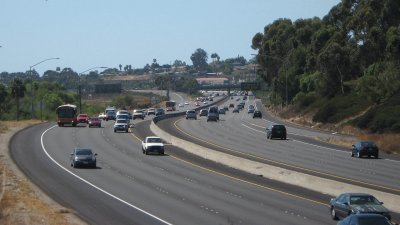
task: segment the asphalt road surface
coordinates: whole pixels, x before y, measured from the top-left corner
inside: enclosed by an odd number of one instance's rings
[[[171,133],[208,147],[239,156],[287,168],[341,181],[371,188],[395,194],[400,194],[400,180],[397,172],[400,167],[400,160],[381,153],[379,159],[370,158],[351,158],[349,149],[317,141],[316,137],[325,138],[334,137],[347,138],[351,139],[352,137],[321,131],[303,128],[287,123],[288,140],[270,140],[266,138],[265,128],[273,123],[283,123],[268,115],[265,110],[253,100],[247,100],[244,110],[239,113],[232,113],[232,108],[224,115],[220,115],[220,122],[207,122],[205,117],[201,117],[197,120],[190,120],[180,119],[160,121],[159,126]],[[249,104],[257,105],[263,111],[264,119],[252,118],[252,113],[247,113],[247,108]],[[241,101],[236,101],[239,96],[221,105],[237,104]]]
[[[84,125],[76,127],[57,127],[55,123],[47,123],[28,128],[18,133],[11,141],[11,155],[19,167],[40,187],[51,197],[63,205],[77,211],[80,216],[92,224],[337,224],[330,217],[327,204],[331,196],[325,195],[242,172],[195,157],[176,147],[166,144],[166,156],[142,155],[140,139],[152,133],[148,130],[149,118],[144,121],[134,120],[135,126],[131,133],[113,133],[113,121],[103,122],[102,128],[89,128]],[[333,149],[302,143],[312,138],[306,136],[332,134],[306,130],[305,138],[296,142],[293,134],[298,128],[289,128],[289,141],[266,140],[264,130],[266,121],[249,119],[246,113],[234,114],[221,115],[221,121],[208,123],[201,119],[176,122],[177,127],[194,136],[207,140],[211,143],[217,142],[222,148],[243,151],[248,155],[256,155],[292,163],[311,166],[318,165],[319,172],[338,162],[333,159],[352,160],[360,160],[358,166],[369,171],[380,166],[388,172],[392,171],[392,166],[380,164],[385,159],[373,160],[351,159],[345,149]],[[70,167],[69,157],[74,147],[91,147],[98,155],[97,169],[81,168],[77,169]],[[397,179],[386,184],[389,175],[381,174],[387,177],[377,179],[376,183],[382,183],[395,189],[399,187]],[[347,164],[343,170],[351,170],[359,167]],[[363,175],[361,179],[366,180],[373,175]]]
[[[330,218],[326,203],[327,197],[315,193],[312,198],[294,195],[296,187],[277,189],[269,187],[272,181],[243,174],[238,171],[229,172],[228,168],[218,168],[214,170],[212,165],[205,166],[194,164],[171,153],[180,151],[171,145],[166,147],[166,156],[142,155],[140,141],[131,133],[113,133],[112,122],[103,123],[103,128],[73,127],[58,127],[51,123],[31,127],[19,133],[13,138],[11,146],[13,158],[24,172],[38,185],[52,197],[62,204],[75,210],[90,223],[97,224],[261,224],[336,224]],[[91,147],[98,155],[98,167],[94,169],[83,168],[77,169],[70,167],[69,156],[73,148],[78,146]],[[292,190],[284,193],[280,190]]]

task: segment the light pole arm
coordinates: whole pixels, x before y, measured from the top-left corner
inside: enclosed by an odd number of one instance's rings
[[[51,58],[45,59],[31,66],[30,65],[30,69],[31,71],[34,66],[35,68],[35,66],[40,64],[46,61],[59,59],[61,58],[56,57],[58,58]]]
[[[79,73],[79,75],[80,75],[86,72],[90,71],[94,69],[106,69],[109,67],[93,67],[91,68]]]

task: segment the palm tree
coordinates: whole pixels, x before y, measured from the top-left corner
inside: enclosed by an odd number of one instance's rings
[[[17,109],[16,115],[16,119],[19,120],[19,111],[20,106],[19,103],[19,99],[24,96],[26,89],[26,88],[21,79],[17,78],[15,78],[11,86],[11,93],[12,97],[16,99],[16,111]]]

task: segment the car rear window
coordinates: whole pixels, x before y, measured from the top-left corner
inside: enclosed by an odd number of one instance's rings
[[[160,143],[161,141],[161,139],[159,138],[149,138],[148,141],[148,143]]]
[[[389,224],[385,218],[358,218],[359,224],[366,225],[377,225],[375,224],[389,225]]]
[[[375,147],[376,146],[374,142],[361,142],[361,146],[364,147]]]
[[[286,129],[284,125],[274,125],[273,128],[277,130],[285,130]]]
[[[76,151],[76,155],[91,155],[92,153],[91,149],[79,149]]]

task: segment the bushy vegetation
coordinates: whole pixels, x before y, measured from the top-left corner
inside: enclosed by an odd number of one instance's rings
[[[252,39],[252,48],[259,51],[256,59],[260,67],[258,73],[263,79],[271,85],[270,103],[275,104],[282,104],[288,100],[289,104],[294,104],[299,111],[313,109],[316,113],[314,117],[315,121],[326,123],[335,123],[345,119],[362,113],[372,105],[376,105],[357,122],[358,126],[376,132],[388,131],[399,132],[397,127],[400,122],[400,118],[396,113],[398,103],[391,100],[400,93],[400,0],[342,0],[338,5],[334,6],[323,19],[318,18],[300,19],[293,22],[289,19],[279,19],[266,26],[263,33],[257,33]]]
[[[367,108],[372,104],[364,99],[364,98],[357,95],[351,95],[343,96],[339,95],[322,104],[318,108],[318,110],[312,119],[316,122],[329,123],[337,123],[345,119],[356,115],[361,112]]]
[[[358,127],[371,130],[372,132],[376,132],[380,133],[385,132],[393,132],[400,133],[400,120],[399,122],[400,114],[400,94],[399,94],[392,97],[384,103],[377,105],[367,112],[366,114],[355,120],[352,123]]]

